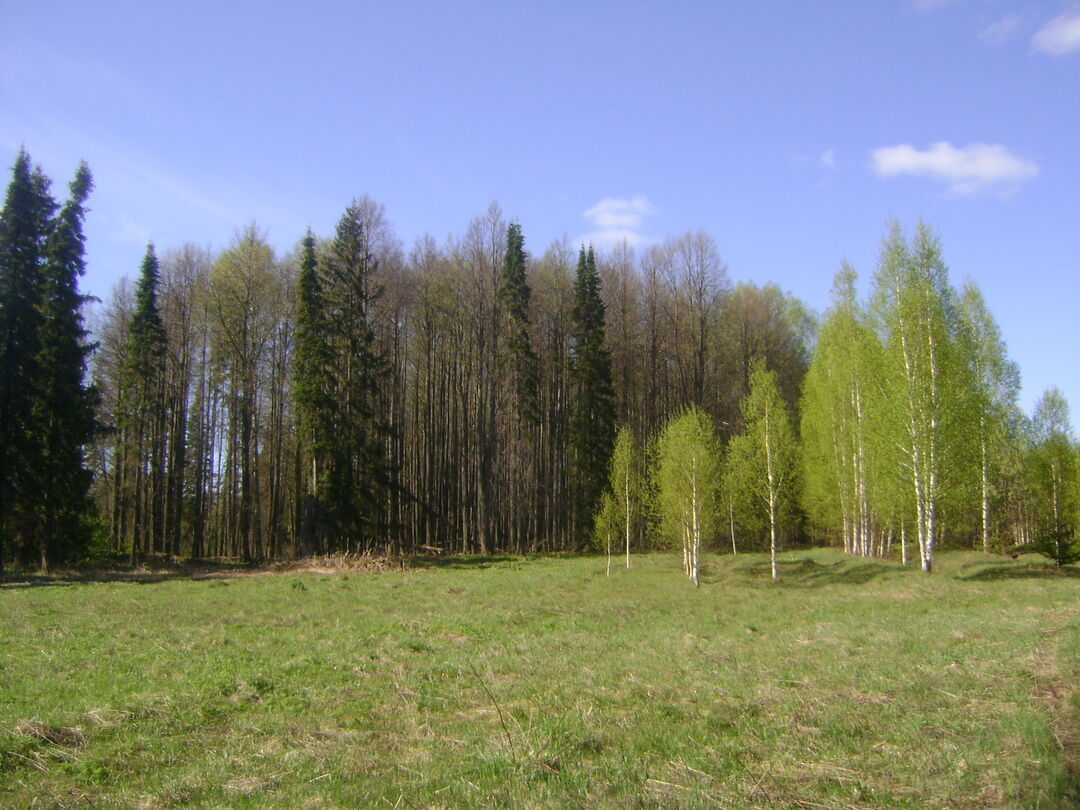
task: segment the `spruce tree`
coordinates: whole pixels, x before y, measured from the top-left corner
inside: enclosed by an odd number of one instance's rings
[[[513,384],[516,408],[519,418],[530,423],[539,422],[538,385],[538,362],[529,337],[529,306],[531,292],[526,279],[526,254],[524,250],[524,240],[520,224],[512,221],[507,229],[507,246],[502,269],[498,293],[504,319],[505,341]]]
[[[89,356],[93,349],[80,309],[90,298],[79,293],[78,280],[85,273],[83,224],[85,216],[85,202],[94,184],[85,162],[78,169],[70,187],[70,198],[60,210],[46,244],[44,317],[40,346],[40,411],[42,435],[37,480],[42,522],[39,550],[41,566],[46,568],[48,559],[70,558],[85,550],[89,537],[92,508],[89,494],[91,475],[84,461],[84,450],[96,435],[96,390],[84,384]]]
[[[319,527],[324,520],[320,504],[326,485],[327,458],[333,443],[332,429],[334,414],[333,385],[331,375],[332,358],[323,289],[319,276],[314,237],[309,229],[302,242],[299,276],[297,280],[296,341],[294,395],[302,449],[309,465],[309,474],[305,476],[300,519],[300,541],[302,554],[321,550],[323,541]]]
[[[89,530],[90,505],[88,496],[90,477],[82,456],[94,433],[94,393],[83,384],[89,351],[80,310],[86,298],[78,293],[78,279],[83,273],[85,201],[93,185],[86,164],[80,166],[70,187],[71,197],[59,212],[49,192],[49,181],[39,168],[33,168],[25,149],[18,155],[0,219],[0,564],[10,550],[24,563],[35,561],[45,570],[50,561],[74,556],[84,548]]]
[[[35,483],[26,472],[37,468],[36,455],[42,439],[39,423],[40,348],[44,318],[46,245],[56,205],[48,191],[49,183],[39,169],[33,169],[26,150],[19,150],[0,216],[0,566],[7,553],[20,552],[25,559],[25,549],[33,543],[35,517],[30,500]]]
[[[389,363],[378,343],[374,325],[374,304],[383,292],[376,279],[379,264],[361,206],[353,202],[342,215],[324,261],[329,326],[331,338],[336,405],[327,489],[327,507],[338,547],[347,550],[369,550],[387,537],[386,504],[393,482],[386,444],[390,431],[381,403],[389,374]]]
[[[125,535],[132,562],[142,552],[158,548],[163,539],[161,512],[164,481],[164,423],[165,419],[164,378],[167,338],[158,303],[160,271],[153,244],[147,247],[136,286],[133,312],[128,328],[121,385],[119,427],[122,432],[123,464],[125,512],[129,515]]]
[[[579,535],[592,533],[590,522],[599,504],[606,480],[615,437],[615,408],[610,355],[604,343],[605,307],[600,295],[600,282],[591,245],[587,252],[583,246],[580,252],[574,289],[572,371],[575,397],[572,408],[570,428],[570,443],[572,451],[572,470],[575,498],[575,529]]]

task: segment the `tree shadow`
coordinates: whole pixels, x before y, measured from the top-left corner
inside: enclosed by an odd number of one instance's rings
[[[192,560],[183,561],[169,560],[155,560],[147,565],[138,567],[124,566],[61,570],[51,573],[21,570],[7,570],[0,578],[0,589],[31,587],[68,587],[81,584],[110,583],[152,584],[176,580],[187,580],[191,581],[225,579],[248,575],[261,569],[257,564],[247,564],[234,561]]]
[[[858,585],[867,583],[883,575],[898,572],[897,567],[880,561],[862,558],[854,558],[824,565],[812,559],[778,560],[779,581],[775,584],[783,587],[810,588],[832,585]],[[729,572],[757,581],[771,580],[771,563],[767,560],[758,562],[739,564]],[[713,581],[721,581],[721,577]]]
[[[410,568],[427,569],[486,569],[498,564],[523,561],[525,558],[508,555],[467,555],[425,556],[414,556],[407,559],[406,566]]]
[[[956,578],[965,581],[994,581],[1020,579],[1080,579],[1080,568],[1073,566],[1060,567],[1048,565],[1005,563],[992,563],[981,566],[970,573],[961,574]]]

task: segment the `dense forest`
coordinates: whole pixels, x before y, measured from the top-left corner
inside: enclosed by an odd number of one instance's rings
[[[1048,390],[1029,417],[1018,408],[1019,373],[976,286],[953,287],[936,233],[925,224],[888,226],[866,300],[859,299],[855,269],[843,264],[834,278],[832,305],[820,316],[774,285],[732,284],[712,236],[690,231],[637,251],[625,243],[603,253],[561,241],[536,254],[526,249],[524,229],[493,205],[445,243],[424,236],[406,251],[378,202],[361,197],[346,208],[333,234],[301,236],[293,253],[277,256],[256,224],[247,226],[219,254],[189,245],[158,251],[150,245],[133,283],[122,281],[85,324],[87,299],[78,292],[90,171],[81,167],[62,206],[51,195],[49,181],[23,151],[15,164],[0,221],[0,559],[39,566],[99,554],[268,559],[335,552],[410,553],[624,549],[681,547],[688,575],[697,581],[702,547],[774,551],[789,543],[831,543],[863,555],[898,554],[929,569],[939,544],[997,551],[1032,542],[1065,553],[1080,519],[1080,454],[1061,392]]]

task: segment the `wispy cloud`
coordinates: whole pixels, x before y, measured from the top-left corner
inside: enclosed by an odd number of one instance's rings
[[[644,222],[646,217],[658,213],[658,209],[650,202],[647,196],[638,194],[630,197],[606,197],[583,213],[584,217],[590,221],[594,230],[580,238],[580,241],[600,246],[611,246],[624,241],[632,245],[638,245],[652,241],[644,231]]]
[[[938,142],[923,150],[904,144],[876,149],[871,154],[873,170],[881,177],[908,175],[925,176],[946,184],[949,191],[956,194],[966,194],[987,188],[1011,191],[1022,183],[1035,177],[1040,170],[1035,163],[1013,154],[1004,146],[997,144],[975,143],[958,148],[947,142]]]
[[[918,11],[932,11],[944,6],[954,3],[957,0],[911,0],[911,6]]]
[[[835,167],[836,161],[834,150],[830,148],[821,153],[818,160],[821,165],[830,168]]]
[[[977,32],[977,37],[985,44],[991,46],[1000,46],[1012,39],[1021,25],[1022,19],[1019,14],[1012,14],[986,26]]]
[[[1080,6],[1058,16],[1046,23],[1034,36],[1032,40],[1032,45],[1035,50],[1054,56],[1059,56],[1080,50]]]
[[[118,244],[131,244],[144,246],[153,240],[149,229],[125,215],[120,215],[116,226],[111,235],[114,242]]]

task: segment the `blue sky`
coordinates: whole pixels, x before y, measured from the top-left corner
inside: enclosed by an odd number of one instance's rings
[[[971,278],[980,286],[1023,373],[1026,409],[1049,385],[1059,385],[1080,417],[1080,2],[992,0],[896,0],[892,2],[381,2],[0,2],[0,163],[9,168],[23,144],[62,192],[80,158],[89,162],[97,184],[88,221],[88,292],[104,298],[120,275],[134,275],[148,239],[164,249],[188,242],[220,249],[240,227],[255,220],[282,252],[293,246],[308,225],[327,235],[350,199],[367,193],[383,204],[406,248],[421,234],[456,235],[493,200],[522,224],[529,249],[537,253],[562,236],[607,241],[621,234],[641,244],[692,228],[711,232],[734,280],[775,281],[819,310],[827,306],[832,275],[844,257],[869,281],[889,216],[909,226],[921,218],[938,228],[955,284]]]

